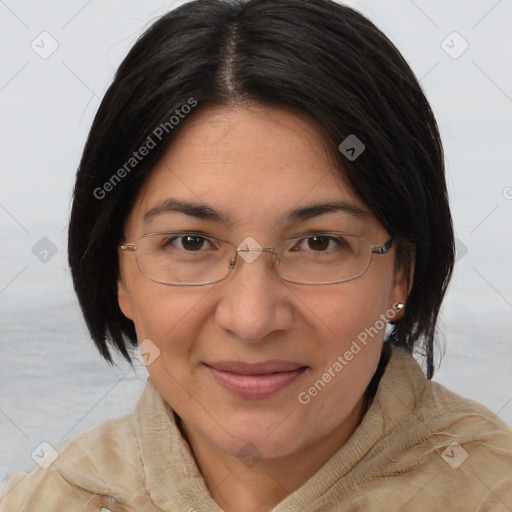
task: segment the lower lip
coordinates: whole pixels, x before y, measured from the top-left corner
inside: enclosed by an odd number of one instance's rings
[[[270,397],[288,386],[305,372],[307,368],[303,367],[296,370],[262,375],[242,375],[220,370],[207,366],[208,369],[216,381],[226,389],[241,397],[251,399],[262,399]]]

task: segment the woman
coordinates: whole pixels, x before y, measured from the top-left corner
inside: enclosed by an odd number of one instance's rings
[[[511,508],[512,435],[509,428],[488,410],[432,382],[436,320],[453,269],[453,233],[445,182],[442,149],[435,119],[415,77],[392,43],[360,13],[327,0],[191,1],[163,17],[148,29],[125,58],[96,115],[78,170],[69,233],[69,260],[75,287],[92,338],[108,362],[113,347],[130,361],[132,348],[138,345],[150,377],[133,414],[103,423],[65,442],[31,474],[16,473],[7,484],[0,510],[167,511],[257,511],[506,510]],[[413,349],[424,356],[426,377],[412,355]]]

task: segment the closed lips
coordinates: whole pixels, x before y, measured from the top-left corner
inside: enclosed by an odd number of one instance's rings
[[[208,364],[206,366],[217,383],[230,392],[240,397],[247,399],[264,399],[276,394],[288,386],[306,371],[308,367],[297,363],[282,361],[269,361],[262,363],[254,363],[250,364],[237,361],[231,361],[227,362],[219,362]]]

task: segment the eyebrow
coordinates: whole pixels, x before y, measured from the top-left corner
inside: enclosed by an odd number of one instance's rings
[[[150,222],[157,216],[164,213],[180,213],[203,220],[208,220],[216,222],[221,222],[227,225],[230,224],[227,216],[212,208],[206,205],[173,199],[169,198],[158,204],[144,214],[144,225]],[[330,201],[328,202],[320,202],[301,207],[296,208],[284,214],[280,219],[291,222],[305,220],[329,213],[341,212],[346,213],[358,218],[362,218],[368,216],[368,212],[353,204],[345,201]]]
[[[371,213],[353,204],[345,201],[330,201],[328,202],[322,202],[316,203],[302,207],[299,207],[285,214],[284,218],[294,221],[301,220],[306,220],[329,213],[343,212],[358,218],[363,218],[369,216]]]
[[[214,209],[206,205],[192,203],[190,202],[173,199],[170,198],[156,205],[144,214],[144,224],[146,224],[153,220],[158,215],[169,212],[174,213],[180,213],[203,220],[208,220],[227,223],[226,217]]]

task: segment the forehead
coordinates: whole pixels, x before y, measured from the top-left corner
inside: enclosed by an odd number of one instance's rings
[[[325,141],[312,124],[299,115],[281,108],[233,108],[199,110],[186,124],[155,167],[144,185],[133,212],[139,218],[169,197],[194,203],[201,203],[227,214],[234,223],[257,217],[258,222],[274,222],[292,209],[303,204],[343,200],[367,211],[363,202],[353,193],[330,154]]]

